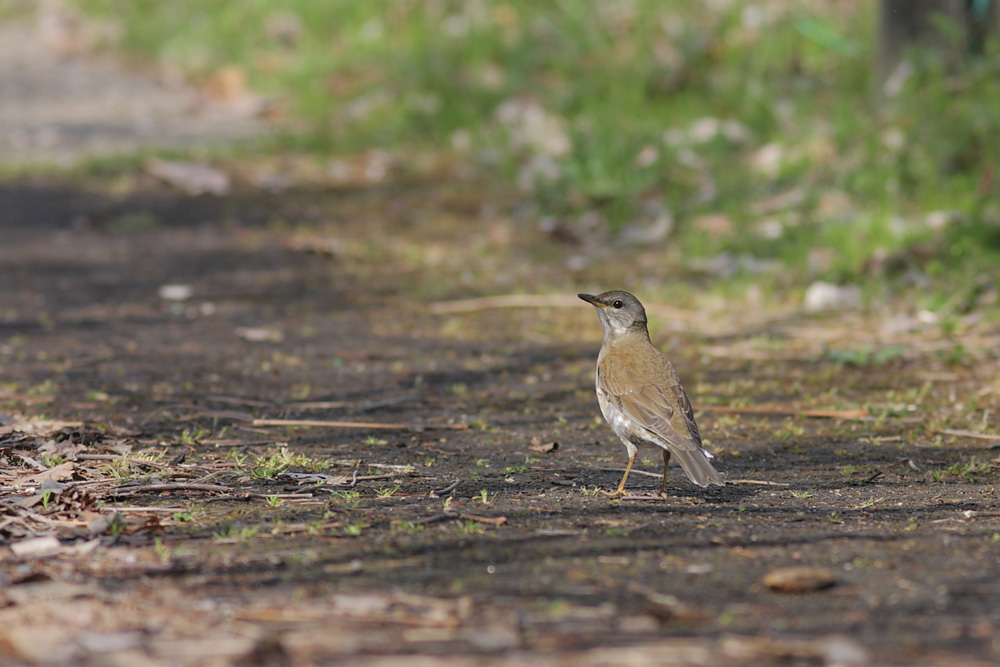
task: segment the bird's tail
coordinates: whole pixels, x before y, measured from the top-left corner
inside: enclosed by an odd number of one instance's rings
[[[671,448],[672,458],[678,461],[690,480],[697,485],[704,487],[713,484],[721,486],[725,485],[725,479],[712,465],[709,461],[707,453],[701,447],[677,451],[680,448]]]

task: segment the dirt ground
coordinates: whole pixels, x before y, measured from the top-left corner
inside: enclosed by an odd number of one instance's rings
[[[999,331],[970,317],[949,337],[905,314],[886,312],[805,317],[792,308],[682,307],[647,298],[654,341],[672,357],[697,407],[703,435],[731,484],[707,490],[692,486],[673,468],[666,498],[658,498],[658,455],[648,451],[623,500],[608,499],[625,463],[625,450],[601,422],[591,380],[601,333],[595,314],[574,293],[631,284],[656,264],[658,252],[605,248],[582,274],[566,268],[566,257],[582,251],[496,205],[473,203],[470,184],[392,181],[365,187],[188,197],[139,176],[84,183],[17,181],[0,187],[0,473],[3,598],[0,651],[6,664],[394,664],[405,656],[408,664],[811,664],[988,665],[1000,659],[1000,516],[996,488]],[[257,419],[368,423],[358,427],[254,424]],[[535,290],[509,303],[467,299]]]
[[[812,316],[754,295],[726,300],[708,296],[668,249],[619,248],[599,237],[539,222],[542,213],[451,165],[424,164],[416,177],[382,154],[318,166],[296,161],[246,165],[220,196],[178,194],[140,169],[72,180],[22,178],[0,184],[0,660],[13,665],[159,665],[464,664],[643,665],[797,664],[992,665],[1000,661],[1000,509],[997,497],[1000,332],[989,299],[941,325],[914,306],[877,302],[869,311]],[[57,49],[21,24],[0,25],[0,147],[5,162],[66,161],[156,146],[184,147],[261,131],[237,109],[215,116],[199,112],[197,94],[71,50],[73,33],[54,32]],[[626,453],[600,418],[591,382],[601,333],[596,316],[575,294],[631,286],[649,308],[653,341],[673,359],[696,405],[702,433],[731,484],[703,491],[674,469],[661,499],[657,452],[644,452],[624,500],[603,496],[620,478]]]

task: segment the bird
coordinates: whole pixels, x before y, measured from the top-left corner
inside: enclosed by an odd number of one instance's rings
[[[704,449],[689,399],[672,364],[650,341],[645,310],[638,298],[626,291],[612,290],[596,295],[578,294],[579,298],[595,306],[604,331],[603,342],[599,353],[596,372],[596,391],[602,415],[626,447],[629,460],[621,481],[612,496],[624,496],[626,481],[637,456],[639,446],[658,446],[663,452],[663,479],[660,495],[666,494],[667,468],[672,457],[678,461],[690,480],[699,486],[724,485],[726,480],[711,464],[712,455]]]

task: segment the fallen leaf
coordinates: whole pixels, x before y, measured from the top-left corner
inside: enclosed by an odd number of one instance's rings
[[[236,335],[250,342],[265,342],[278,343],[283,341],[284,335],[280,329],[273,327],[240,327],[235,330]]]
[[[22,485],[63,480],[72,476],[76,465],[73,462],[67,461],[46,470],[22,478],[17,482],[18,486]]]
[[[57,553],[61,551],[62,547],[58,539],[54,536],[46,536],[31,538],[11,544],[10,548],[15,555],[21,558],[43,558]]]
[[[223,195],[229,192],[231,185],[230,177],[223,171],[204,163],[176,161],[150,160],[145,167],[147,173],[180,190],[190,195],[199,195],[204,194]]]
[[[764,585],[773,590],[792,593],[800,593],[824,589],[834,586],[837,582],[837,575],[832,571],[825,568],[803,566],[795,567],[778,568],[766,574],[763,578]]]
[[[554,452],[559,447],[559,443],[555,441],[544,443],[538,438],[536,437],[532,439],[532,445],[528,448],[535,452],[544,453]]]

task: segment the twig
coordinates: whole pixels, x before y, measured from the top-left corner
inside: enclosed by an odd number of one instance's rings
[[[210,492],[219,493],[229,493],[235,490],[231,487],[213,484],[193,483],[171,483],[155,484],[131,487],[120,487],[109,491],[109,495],[116,496],[127,496],[136,495],[142,493],[155,493],[164,491],[185,490]]]
[[[974,431],[954,429],[935,429],[934,432],[946,435],[992,441],[1000,441],[1000,435],[979,433]]]
[[[662,479],[663,475],[659,473],[655,473],[636,469],[633,468],[630,473],[632,475],[639,475]],[[626,468],[603,468],[596,468],[601,471],[617,472],[624,473]]]
[[[461,480],[457,480],[443,488],[439,490],[431,490],[431,497],[438,497],[443,496],[449,494],[457,488],[461,484]]]
[[[343,401],[313,401],[311,402],[301,402],[285,404],[283,407],[289,410],[320,410],[352,407],[352,403]]]
[[[130,457],[129,455],[97,454],[77,454],[76,458],[80,460],[101,460],[114,461],[123,460],[127,462],[154,468],[163,469],[168,469],[172,466],[143,459]]]
[[[494,526],[500,526],[506,524],[508,520],[506,516],[490,517],[463,512],[459,512],[458,517],[462,519],[476,522]]]
[[[862,420],[870,416],[868,411],[863,409],[853,410],[821,410],[786,408],[778,406],[754,406],[738,407],[707,405],[699,405],[694,408],[699,411],[726,414],[758,414],[799,416],[855,420]]]
[[[740,479],[731,480],[727,479],[726,484],[744,484],[753,485],[776,486],[789,486],[790,484],[762,480]]]
[[[877,471],[871,475],[866,479],[862,482],[865,484],[871,483],[879,477],[883,475],[883,471]]]
[[[429,309],[434,314],[460,313],[499,308],[524,308],[529,307],[540,308],[563,307],[579,307],[579,301],[568,295],[502,295],[497,296],[474,298],[461,300],[431,303]]]
[[[414,425],[391,423],[308,420],[276,419],[255,419],[251,422],[251,426],[260,427],[271,427],[294,426],[341,428],[404,430],[416,431],[442,429],[451,430],[465,430],[469,427],[464,424],[449,424],[443,425],[437,424]]]
[[[418,393],[411,393],[361,404],[354,407],[354,411],[358,413],[375,410],[381,408],[408,402],[417,402],[422,399]]]
[[[267,408],[275,406],[273,402],[250,399],[236,396],[214,395],[204,396],[205,401],[230,404],[235,405],[242,405],[250,407],[258,407]]]
[[[103,509],[104,509],[116,512],[152,512],[173,513],[186,511],[184,507],[167,507],[145,506],[133,507],[111,506],[104,505]]]
[[[415,521],[414,523],[421,525],[425,525],[444,522],[445,521],[461,519],[494,526],[500,526],[506,524],[508,520],[506,516],[494,517],[489,517],[470,513],[460,512],[446,512],[437,514]]]

